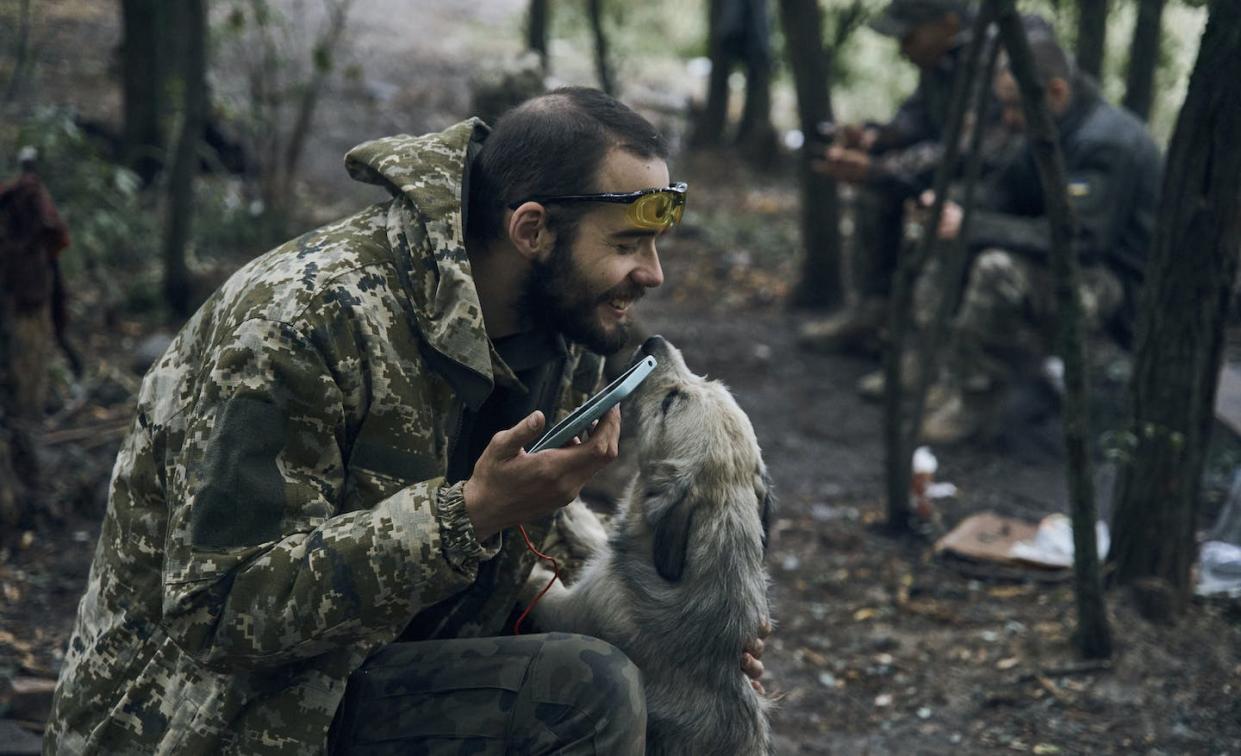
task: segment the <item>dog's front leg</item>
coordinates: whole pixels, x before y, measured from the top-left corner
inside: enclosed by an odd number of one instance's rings
[[[576,622],[572,608],[572,590],[558,578],[549,586],[554,574],[543,562],[536,562],[520,594],[521,603],[526,606],[538,600],[531,612],[531,617],[539,628],[544,631],[574,632]],[[546,592],[539,595],[546,588]]]

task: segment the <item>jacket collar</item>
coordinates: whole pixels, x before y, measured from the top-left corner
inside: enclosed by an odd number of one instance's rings
[[[425,344],[452,365],[432,356],[437,368],[472,407],[480,406],[498,380],[506,381],[513,376],[496,353],[487,335],[465,243],[465,206],[468,199],[468,170],[471,159],[490,130],[481,120],[472,117],[441,132],[421,136],[399,135],[370,141],[353,148],[346,156],[346,168],[354,179],[386,188],[393,196],[387,219],[388,238],[413,303],[412,313]]]

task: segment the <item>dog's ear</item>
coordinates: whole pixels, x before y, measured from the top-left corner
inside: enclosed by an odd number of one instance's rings
[[[670,582],[678,582],[683,576],[693,521],[694,511],[690,497],[691,485],[690,476],[686,474],[674,463],[658,463],[646,477],[645,504],[646,517],[653,530],[653,563],[659,575]]]

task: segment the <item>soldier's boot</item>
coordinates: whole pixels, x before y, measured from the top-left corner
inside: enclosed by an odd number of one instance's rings
[[[855,387],[860,397],[867,401],[882,402],[886,392],[886,379],[884,370],[880,369],[866,374],[859,378]],[[901,382],[904,394],[908,397],[917,389],[921,376],[921,366],[917,351],[906,351],[902,358]],[[928,389],[925,408],[928,413],[939,407],[947,399],[945,385],[935,381]]]
[[[930,445],[951,446],[975,439],[985,439],[995,433],[1000,403],[1000,391],[994,388],[983,391],[972,391],[955,388],[944,388],[940,405],[925,416],[920,429],[920,438],[923,443]]]
[[[884,331],[887,315],[887,302],[880,299],[866,299],[827,318],[806,322],[799,328],[798,343],[803,349],[826,354],[851,353],[874,357],[881,352],[885,338]]]

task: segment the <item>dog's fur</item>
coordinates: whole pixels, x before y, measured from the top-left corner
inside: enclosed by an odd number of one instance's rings
[[[770,754],[767,700],[756,693],[739,667],[743,649],[769,614],[764,564],[766,520],[771,504],[768,479],[751,423],[722,384],[689,373],[679,352],[660,337],[652,337],[639,351],[656,356],[658,367],[622,406],[623,445],[637,448],[638,474],[613,532],[569,589],[557,584],[536,606],[533,616],[541,629],[577,632],[604,639],[623,650],[642,671],[648,708],[647,754]],[[590,511],[578,504],[564,512],[570,519],[590,519]],[[579,521],[568,529],[590,540],[592,529]],[[539,571],[531,581],[542,581],[547,573]]]

